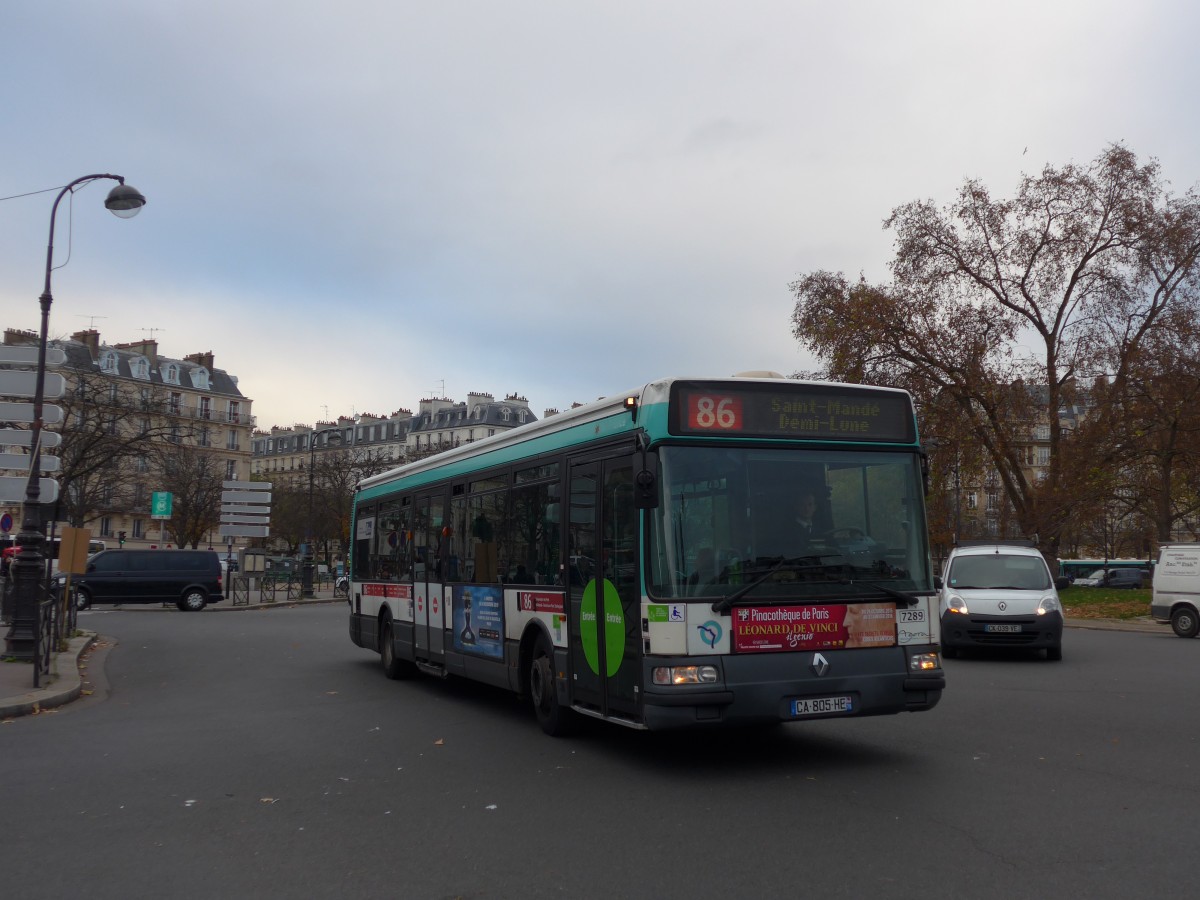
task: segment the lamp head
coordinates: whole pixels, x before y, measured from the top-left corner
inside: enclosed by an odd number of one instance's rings
[[[105,205],[115,215],[122,218],[131,218],[137,214],[146,203],[146,198],[135,188],[121,182],[111,190],[106,198]]]

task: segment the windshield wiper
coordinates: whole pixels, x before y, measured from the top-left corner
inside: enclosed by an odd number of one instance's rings
[[[795,565],[795,561],[784,557],[774,564],[762,575],[731,594],[714,601],[711,608],[714,613],[725,613],[739,600],[764,583],[773,575],[790,563]]]
[[[849,585],[861,585],[869,587],[897,600],[899,605],[910,607],[917,605],[920,602],[918,597],[872,582],[857,582],[847,579],[839,583]]]

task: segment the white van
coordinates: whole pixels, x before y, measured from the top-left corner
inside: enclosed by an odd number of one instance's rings
[[[1177,636],[1188,638],[1195,637],[1200,629],[1200,543],[1162,545],[1153,578],[1151,609],[1151,615],[1157,622],[1170,623]]]
[[[1062,660],[1063,610],[1057,591],[1068,587],[1070,583],[1066,577],[1053,578],[1043,555],[1032,541],[964,541],[953,548],[946,562],[944,578],[935,578],[939,601],[942,656],[954,659],[961,650],[1007,648],[1045,651],[1046,660]]]

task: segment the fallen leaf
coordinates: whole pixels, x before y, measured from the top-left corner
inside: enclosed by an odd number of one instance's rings
[[[273,804],[277,802],[277,798],[264,797],[259,799],[261,803],[269,804]]]
[[[444,739],[439,739],[434,742],[435,747],[436,746],[440,746],[444,745]]]

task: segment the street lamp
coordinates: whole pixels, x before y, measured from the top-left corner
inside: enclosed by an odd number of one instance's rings
[[[302,578],[301,585],[303,598],[312,598],[314,594],[314,556],[313,549],[314,537],[313,532],[314,506],[315,456],[318,435],[324,435],[324,444],[325,448],[341,446],[343,439],[338,429],[326,429],[319,432],[314,430],[310,435],[310,462],[308,472],[308,498],[305,548],[302,566]]]
[[[119,182],[106,197],[105,206],[118,217],[129,218],[137,214],[146,202],[145,197],[133,187],[126,185],[123,176],[108,174],[94,174],[73,180],[60,191],[52,206],[43,293],[40,298],[41,316],[31,432],[31,453],[21,529],[16,540],[18,551],[11,565],[13,600],[12,624],[6,639],[8,656],[20,659],[34,659],[38,637],[38,588],[43,566],[43,529],[40,487],[40,444],[43,416],[49,314],[52,303],[51,282],[56,215],[58,206],[65,195],[93,181],[107,179]]]

